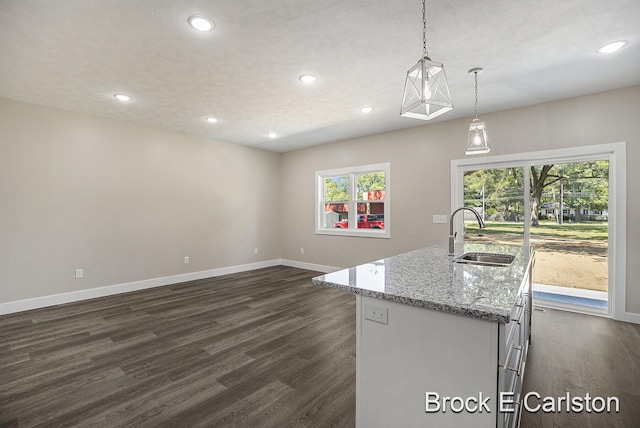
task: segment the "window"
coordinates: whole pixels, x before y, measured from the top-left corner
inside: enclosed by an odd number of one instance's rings
[[[390,238],[390,192],[389,179],[390,163],[370,165],[316,172],[316,234],[323,234]]]

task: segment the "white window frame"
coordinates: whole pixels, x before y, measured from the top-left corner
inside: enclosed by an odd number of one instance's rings
[[[323,235],[356,236],[361,237],[384,238],[391,238],[390,221],[391,216],[390,209],[391,204],[390,163],[383,163],[327,170],[319,171],[315,172],[316,189],[315,190],[315,202],[316,206],[315,215],[315,233]],[[372,173],[375,172],[385,172],[384,229],[357,229],[357,205],[360,201],[356,199],[357,194],[356,183],[356,175],[366,173]],[[349,176],[349,201],[345,201],[348,205],[349,219],[348,228],[343,228],[323,227],[322,224],[325,206],[324,195],[324,179],[337,176]]]

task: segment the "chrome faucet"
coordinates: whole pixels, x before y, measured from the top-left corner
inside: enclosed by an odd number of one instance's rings
[[[478,221],[480,229],[485,228],[484,222],[478,212],[474,208],[468,207],[460,207],[454,211],[451,215],[450,220],[450,224],[449,247],[449,256],[454,255],[455,238],[458,233],[454,234],[453,227],[453,222],[455,214],[462,210],[468,210],[472,212],[476,217]]]

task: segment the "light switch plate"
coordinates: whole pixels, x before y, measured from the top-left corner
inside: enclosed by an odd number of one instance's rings
[[[388,324],[388,308],[384,307],[373,306],[366,304],[364,306],[364,317],[365,319],[377,322],[384,324]]]
[[[433,215],[433,223],[440,224],[446,224],[448,220],[446,215]]]

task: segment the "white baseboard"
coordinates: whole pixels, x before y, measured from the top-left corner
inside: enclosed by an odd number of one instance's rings
[[[0,303],[0,315],[15,313],[40,308],[113,295],[178,283],[202,279],[281,265],[325,273],[334,272],[342,268],[285,259],[272,260],[189,273],[132,282],[65,293],[5,303]],[[640,325],[640,314],[626,312],[624,321]]]
[[[119,284],[41,297],[5,303],[0,303],[0,315],[13,313],[90,299],[168,285],[183,282],[213,277],[263,268],[276,266],[284,263],[279,259],[266,261],[189,273]]]
[[[640,324],[640,314],[632,313],[627,312],[625,315],[625,321],[632,323],[639,324]]]
[[[282,265],[303,269],[325,273],[335,272],[335,271],[343,269],[343,268],[329,266],[298,261],[285,259],[281,259],[280,261]]]

